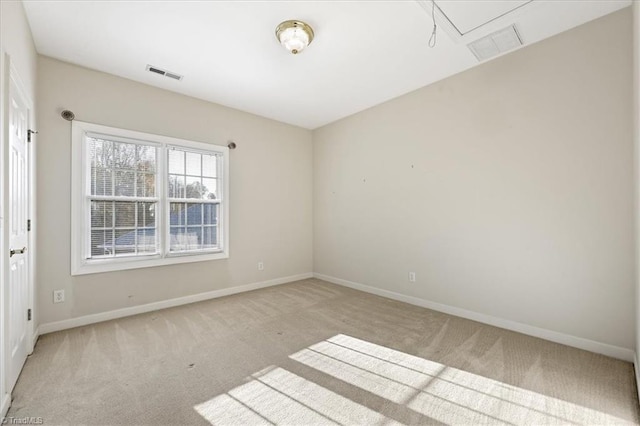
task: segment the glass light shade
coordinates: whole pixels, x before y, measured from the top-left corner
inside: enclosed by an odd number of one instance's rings
[[[292,53],[296,54],[302,51],[310,44],[313,39],[313,31],[309,25],[299,21],[285,21],[278,26],[276,30],[276,35],[281,44]]]

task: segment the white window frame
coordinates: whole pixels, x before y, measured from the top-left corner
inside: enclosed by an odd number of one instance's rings
[[[168,265],[229,258],[229,151],[227,147],[106,126],[73,120],[72,124],[71,225],[71,275],[79,275]],[[87,212],[87,197],[89,193],[88,152],[86,140],[87,134],[96,134],[115,140],[122,138],[129,141],[138,141],[158,147],[156,178],[156,186],[159,210],[157,214],[156,233],[160,250],[158,254],[124,257],[93,259],[86,259],[88,240],[87,236],[90,232],[90,221]],[[169,198],[164,186],[168,179],[167,150],[171,147],[182,148],[203,153],[220,155],[221,159],[218,163],[218,193],[216,197],[220,200],[218,214],[218,234],[220,249],[214,252],[191,252],[169,253],[169,219],[168,214]]]

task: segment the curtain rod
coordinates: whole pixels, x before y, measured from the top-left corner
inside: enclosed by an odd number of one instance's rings
[[[72,111],[68,110],[63,110],[61,113],[61,117],[66,120],[71,122],[75,119],[75,115]],[[229,140],[228,143],[227,147],[231,150],[236,149],[237,145],[233,140]],[[36,133],[38,132],[33,132]]]

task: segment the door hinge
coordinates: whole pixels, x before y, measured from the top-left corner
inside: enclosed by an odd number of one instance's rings
[[[31,231],[31,220],[29,220],[31,219],[27,220],[27,231]]]
[[[27,142],[31,142],[32,140],[32,134],[38,134],[38,132],[30,129],[27,132]]]
[[[27,320],[30,321],[32,320],[32,309],[28,309],[27,316]]]

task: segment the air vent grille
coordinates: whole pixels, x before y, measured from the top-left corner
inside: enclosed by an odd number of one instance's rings
[[[166,72],[165,75],[166,77],[171,78],[177,80],[181,80],[183,76],[172,73]]]
[[[515,49],[523,45],[522,41],[514,25],[513,25],[501,30],[500,30],[473,42],[467,45],[469,48],[479,61],[483,61]]]
[[[154,66],[148,65],[147,64],[146,70],[150,72],[165,76],[166,77],[174,79],[179,81],[183,79],[183,76]]]

